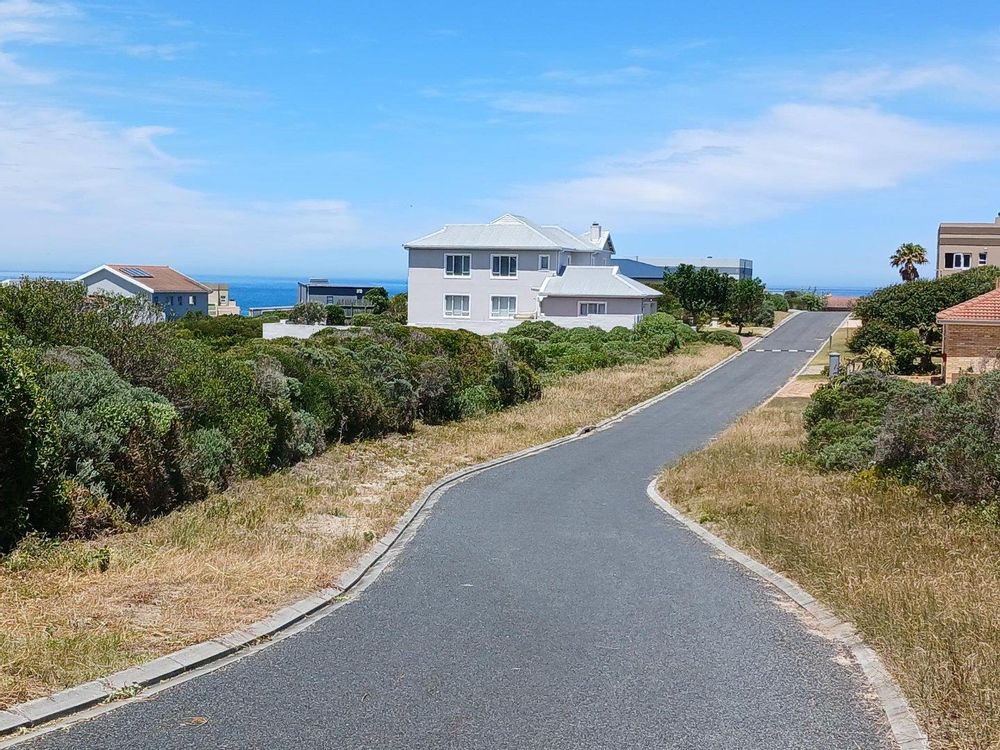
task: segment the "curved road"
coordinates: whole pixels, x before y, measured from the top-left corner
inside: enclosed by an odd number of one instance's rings
[[[698,447],[780,387],[812,354],[771,349],[818,349],[843,315],[814,312],[797,316],[764,341],[767,352],[749,351],[697,383],[606,430],[477,475],[447,491],[400,557],[359,597],[302,632],[245,659],[89,721],[26,743],[25,748],[338,748],[481,748],[834,749],[891,747],[880,710],[863,697],[865,685],[828,642],[808,632],[800,621],[776,604],[772,590],[729,563],[650,503],[644,487],[663,465]]]

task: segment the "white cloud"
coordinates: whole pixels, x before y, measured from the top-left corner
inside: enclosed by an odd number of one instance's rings
[[[127,45],[124,49],[127,54],[132,57],[144,59],[158,59],[168,61],[174,60],[180,55],[191,50],[196,46],[192,42],[178,43],[142,44]]]
[[[947,90],[951,94],[968,94],[985,97],[995,97],[1000,95],[1000,84],[990,76],[981,74],[965,66],[956,64],[937,64],[908,67],[878,66],[859,70],[838,72],[825,77],[820,83],[817,92],[822,98],[850,101],[861,101],[894,96],[928,88]]]
[[[40,3],[33,0],[0,0],[0,83],[10,83],[22,85],[42,85],[52,83],[56,77],[50,73],[30,69],[21,64],[16,56],[4,48],[12,44],[33,44],[50,43],[58,40],[62,34],[64,22],[79,15],[72,6],[61,3]]]
[[[510,91],[484,95],[478,98],[485,100],[489,106],[497,110],[516,113],[556,115],[572,114],[577,111],[580,103],[577,98],[565,95],[526,91]]]
[[[154,144],[154,138],[169,134],[171,129],[154,126],[121,130],[72,110],[0,107],[0,226],[4,226],[4,247],[19,252],[0,265],[22,265],[29,260],[72,267],[124,258],[130,261],[187,263],[238,272],[248,263],[272,256],[283,261],[307,260],[318,251],[357,247],[372,236],[362,238],[358,220],[350,204],[343,200],[233,201],[180,186],[177,161]]]
[[[589,165],[586,176],[518,189],[502,204],[527,204],[535,215],[558,216],[584,223],[600,216],[650,225],[737,223],[772,216],[828,194],[889,188],[914,175],[927,172],[958,162],[996,158],[1000,153],[1000,134],[927,124],[872,108],[787,104],[772,109],[759,118],[716,129],[676,131],[658,148]]]
[[[557,70],[547,72],[542,76],[545,80],[581,86],[617,86],[648,77],[652,72],[646,68],[633,65],[605,71],[593,72],[588,72]]]

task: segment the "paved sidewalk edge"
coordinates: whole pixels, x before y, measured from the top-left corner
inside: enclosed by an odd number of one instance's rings
[[[262,620],[222,636],[196,644],[128,669],[30,701],[0,711],[0,747],[9,746],[5,741],[13,733],[32,728],[121,698],[132,697],[141,690],[217,662],[228,662],[239,652],[253,653],[285,631],[297,632],[337,609],[373,582],[402,549],[426,518],[427,513],[449,487],[483,471],[512,462],[585,437],[591,433],[603,430],[667,398],[713,373],[749,350],[741,349],[691,378],[666,391],[593,425],[585,426],[568,435],[513,453],[459,470],[428,486],[393,527],[353,566],[339,576],[335,584],[281,609]],[[765,338],[801,312],[794,311],[760,338]]]
[[[687,516],[661,496],[656,486],[659,478],[655,478],[647,487],[648,498],[661,510],[727,557],[776,588],[812,618],[818,630],[847,649],[860,667],[872,688],[887,718],[892,735],[900,750],[928,750],[928,737],[920,726],[900,687],[892,677],[875,651],[867,645],[853,623],[840,618],[793,581],[735,548]]]

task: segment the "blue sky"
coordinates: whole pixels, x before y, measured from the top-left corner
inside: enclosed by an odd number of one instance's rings
[[[44,271],[84,269],[102,262],[166,262],[190,273],[404,278],[403,242],[451,222],[486,221],[509,210],[581,231],[595,220],[610,228],[620,255],[736,255],[753,258],[758,275],[772,285],[864,286],[893,281],[886,257],[903,241],[921,242],[933,253],[939,221],[990,221],[1000,209],[1000,13],[991,2],[925,2],[747,3],[549,2],[462,3],[428,2],[61,2],[0,0],[0,267]]]

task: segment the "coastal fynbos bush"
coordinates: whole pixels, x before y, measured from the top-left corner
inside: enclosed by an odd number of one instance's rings
[[[555,376],[623,364],[636,363],[667,355],[685,343],[698,340],[698,335],[692,328],[667,313],[657,313],[644,317],[633,330],[620,326],[607,331],[597,327],[564,329],[549,321],[526,321],[514,327],[502,336],[512,351],[516,353],[536,371]]]
[[[728,346],[738,349],[742,349],[742,342],[739,336],[730,331],[720,330],[711,330],[707,331],[701,331],[700,336],[701,340],[707,343]]]
[[[828,469],[856,470],[867,468],[919,486],[948,501],[982,505],[1000,501],[1000,442],[998,436],[1000,418],[1000,372],[964,377],[956,383],[942,387],[919,385],[870,369],[841,377],[814,393],[804,419],[808,432],[806,448],[817,464]]]
[[[57,426],[51,408],[38,383],[27,354],[10,347],[6,334],[0,333],[0,551],[7,551],[27,530],[56,530],[66,523],[66,508],[56,480],[58,459]]]

